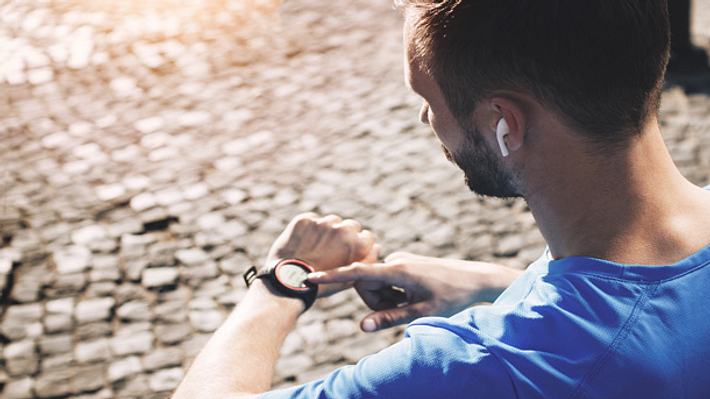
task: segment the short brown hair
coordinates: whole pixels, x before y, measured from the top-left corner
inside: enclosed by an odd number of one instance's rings
[[[666,0],[396,0],[396,4],[415,11],[413,51],[440,87],[452,112],[464,124],[478,101],[497,89],[523,90],[531,93],[543,103],[555,109],[565,122],[596,142],[604,143],[621,142],[639,132],[649,116],[657,114],[670,45],[670,32]]]

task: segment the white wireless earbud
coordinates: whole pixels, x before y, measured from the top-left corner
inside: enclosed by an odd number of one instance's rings
[[[509,134],[509,127],[505,119],[501,118],[498,123],[496,129],[496,136],[500,149],[501,153],[503,157],[507,157],[509,154],[509,150],[505,142],[504,137]]]

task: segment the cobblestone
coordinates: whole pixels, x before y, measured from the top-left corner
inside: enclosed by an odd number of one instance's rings
[[[0,364],[0,398],[167,398],[192,360],[246,290],[240,275],[252,264],[262,264],[270,243],[293,215],[303,212],[337,213],[358,219],[381,239],[384,254],[398,250],[499,262],[522,267],[541,254],[545,244],[523,202],[481,199],[466,191],[461,173],[445,160],[430,130],[415,120],[420,100],[405,88],[401,76],[401,19],[388,2],[355,1],[347,2],[288,1],[277,15],[252,6],[255,0],[140,1],[100,2],[73,0],[62,2],[15,0],[0,4],[0,128],[2,172],[0,176]],[[357,323],[367,310],[352,292],[321,300],[301,320],[284,345],[274,382],[282,386],[322,376],[334,367],[353,362],[398,340],[402,329],[363,335]],[[710,184],[710,84],[702,83],[695,94],[669,84],[662,98],[661,121],[666,140],[683,173],[696,184]],[[696,43],[710,43],[710,7],[696,9]]]
[[[18,340],[28,336],[34,336],[33,332],[37,330],[37,326],[43,313],[41,304],[36,303],[34,304],[16,305],[9,308],[6,313],[0,327],[2,334],[12,340]]]
[[[78,363],[87,363],[107,360],[111,358],[109,343],[108,339],[104,338],[98,338],[98,339],[91,341],[80,342],[76,344],[74,355]]]
[[[115,382],[130,376],[142,372],[142,367],[139,358],[135,356],[131,356],[116,361],[111,363],[108,367],[108,378],[110,382]]]
[[[39,338],[39,345],[40,353],[48,355],[65,353],[71,351],[73,344],[73,340],[71,334],[62,334],[58,335],[50,335],[44,336]]]
[[[4,397],[8,399],[28,399],[32,398],[32,392],[33,380],[29,377],[25,377],[25,378],[13,380],[6,385],[3,391]]]
[[[98,298],[83,300],[77,304],[74,315],[77,322],[81,324],[109,319],[112,309],[115,304],[115,299],[108,297]]]
[[[64,274],[68,274],[82,272],[89,266],[91,258],[91,251],[85,247],[76,245],[78,246],[68,246],[56,251],[53,257],[55,264],[59,273]]]
[[[181,365],[183,358],[183,353],[179,348],[171,347],[166,348],[160,348],[148,354],[142,358],[142,364],[144,369],[150,371],[167,367]]]
[[[131,354],[140,354],[149,352],[152,349],[154,336],[150,331],[140,331],[138,332],[126,333],[117,335],[111,339],[110,345],[113,354],[119,356]]]
[[[71,391],[70,381],[75,372],[74,370],[63,368],[59,368],[41,372],[37,377],[35,381],[34,391],[36,396],[42,398],[60,397],[69,395]]]
[[[12,376],[19,376],[30,375],[37,371],[39,363],[39,360],[35,350],[35,343],[31,340],[24,340],[22,341],[16,341],[9,344],[5,347],[3,353],[8,373]]]
[[[151,375],[149,381],[149,385],[152,391],[156,392],[169,391],[174,390],[182,379],[184,374],[183,369],[176,367],[158,371]]]

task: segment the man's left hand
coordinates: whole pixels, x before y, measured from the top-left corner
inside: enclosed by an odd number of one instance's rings
[[[295,258],[304,261],[310,265],[317,271],[324,271],[358,262],[371,263],[377,261],[379,249],[375,242],[375,236],[368,230],[363,230],[360,223],[351,219],[343,219],[337,215],[329,215],[320,217],[314,213],[305,213],[295,217],[272,245],[267,258],[267,265],[271,266],[283,259]],[[318,296],[327,296],[351,286],[353,284],[327,284],[320,287]]]

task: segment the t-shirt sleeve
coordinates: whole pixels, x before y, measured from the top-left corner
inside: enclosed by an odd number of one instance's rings
[[[260,395],[259,399],[296,398],[425,398],[506,398],[515,397],[509,376],[500,363],[475,337],[462,337],[451,331],[442,328],[426,325],[412,325],[407,330],[403,340],[375,354],[365,357],[355,365],[343,367],[334,371],[324,378],[298,386],[268,392]]]

